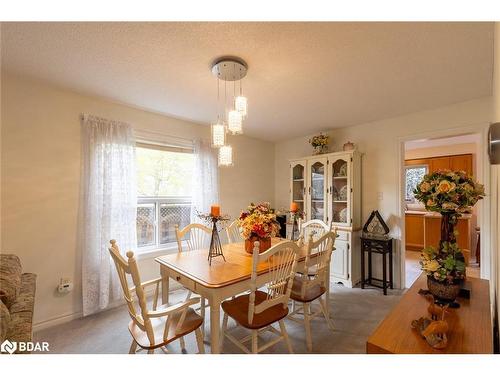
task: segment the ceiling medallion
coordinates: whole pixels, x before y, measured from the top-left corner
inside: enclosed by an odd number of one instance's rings
[[[248,108],[247,103],[247,98],[243,96],[242,87],[242,79],[246,76],[248,69],[246,62],[239,58],[235,57],[223,57],[214,61],[211,69],[212,73],[217,79],[217,119],[212,123],[211,130],[212,147],[219,149],[218,166],[229,166],[233,165],[231,147],[225,143],[227,139],[226,135],[227,131],[233,135],[243,134],[243,121],[246,117]],[[222,106],[221,101],[220,84],[222,80],[224,84],[224,98]],[[228,81],[229,83],[229,92],[231,89],[231,81],[233,87],[232,98],[230,91],[228,94]],[[239,86],[237,91],[237,82]]]

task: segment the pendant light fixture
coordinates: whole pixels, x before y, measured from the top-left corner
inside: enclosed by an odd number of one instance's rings
[[[228,112],[228,129],[233,135],[238,134],[242,134],[242,119],[243,121],[242,114],[238,111],[234,109]]]
[[[247,99],[246,97],[242,95],[242,81],[241,79],[239,83],[240,85],[239,95],[235,97],[234,104],[235,110],[236,110],[241,113],[242,118],[245,118],[247,114]]]
[[[212,147],[218,148],[219,153],[218,162],[219,166],[229,166],[233,165],[232,158],[232,147],[226,144],[226,132],[228,131],[234,135],[243,133],[243,119],[247,113],[247,99],[242,94],[242,88],[241,81],[246,75],[248,69],[246,64],[243,60],[233,57],[225,57],[215,61],[212,67],[212,73],[217,77],[217,121],[211,125]],[[224,104],[221,112],[219,106],[220,98],[219,85],[220,80],[224,80]],[[227,82],[233,82],[233,98],[228,101],[232,105],[227,108]],[[236,81],[240,81],[239,91],[239,95],[236,97]]]
[[[232,152],[232,148],[230,145],[226,145],[219,148],[218,159],[218,165],[221,166],[231,166],[233,165]]]
[[[225,145],[226,139],[226,127],[223,121],[220,117],[219,106],[220,95],[219,94],[219,80],[217,80],[217,121],[211,125],[211,144],[213,148],[219,148]]]

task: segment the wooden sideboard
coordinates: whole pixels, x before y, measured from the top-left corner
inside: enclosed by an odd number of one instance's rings
[[[429,303],[425,297],[418,294],[419,289],[427,289],[426,275],[422,274],[368,339],[366,346],[366,352],[371,354],[493,354],[493,342],[489,294],[489,281],[470,277],[467,281],[471,288],[471,300],[459,298],[460,308],[456,309],[450,309],[446,316],[450,329],[448,336],[448,347],[442,350],[434,349],[411,327],[412,320],[428,315],[427,308]]]

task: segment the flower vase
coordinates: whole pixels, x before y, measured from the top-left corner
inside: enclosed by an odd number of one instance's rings
[[[322,145],[324,146],[317,146],[313,148],[313,155],[318,155],[322,154],[327,153],[328,150],[326,145]]]
[[[245,251],[250,254],[254,254],[253,253],[254,244],[256,241],[259,242],[259,254],[267,250],[271,247],[271,239],[270,237],[266,238],[253,237],[245,240]]]
[[[429,276],[427,278],[427,285],[430,293],[437,299],[442,302],[446,302],[451,303],[457,298],[460,291],[462,285],[461,280],[456,280],[453,284],[448,284],[435,280],[433,277]]]
[[[442,282],[435,279],[431,276],[428,276],[427,281],[428,288],[431,294],[436,298],[444,302],[452,302],[457,298],[464,280],[458,279],[454,280],[451,284],[446,282]],[[445,243],[452,244],[456,244],[455,228],[458,216],[454,213],[442,212],[441,223],[441,236],[439,244],[439,251],[442,252]],[[458,252],[454,255],[456,259],[466,262],[462,252]]]

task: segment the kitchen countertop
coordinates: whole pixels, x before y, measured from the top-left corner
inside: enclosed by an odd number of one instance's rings
[[[430,218],[436,217],[440,217],[441,215],[440,213],[434,212],[421,211],[413,210],[408,210],[404,212],[406,213],[404,214],[415,215],[421,215],[427,217],[432,217]],[[470,214],[462,214],[460,218],[458,219],[470,219],[472,215]]]

